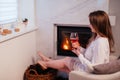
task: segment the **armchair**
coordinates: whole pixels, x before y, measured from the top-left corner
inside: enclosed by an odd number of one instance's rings
[[[110,59],[111,59],[110,63],[104,64],[99,65],[100,69],[97,71],[102,70],[101,73],[105,72],[106,74],[96,74],[84,72],[76,71],[71,71],[69,74],[69,80],[120,80],[120,58],[119,60],[117,59],[113,56],[111,56]],[[107,74],[108,72],[110,74]],[[103,70],[102,68],[103,66]],[[114,60],[115,59],[117,60]]]
[[[71,71],[69,74],[69,80],[120,80],[120,71],[118,72],[117,72],[110,74],[101,74],[103,75],[89,73],[77,71]]]

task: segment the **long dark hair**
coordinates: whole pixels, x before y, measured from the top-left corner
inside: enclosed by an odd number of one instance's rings
[[[113,48],[114,44],[114,41],[111,27],[110,21],[108,16],[106,12],[99,10],[97,11],[91,12],[89,15],[89,19],[90,23],[95,30],[99,35],[103,37],[107,37],[109,42],[110,48],[110,52],[114,52]]]

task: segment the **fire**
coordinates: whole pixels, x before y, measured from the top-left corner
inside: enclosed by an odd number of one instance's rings
[[[64,44],[66,45],[63,45],[63,49],[68,50],[69,50],[69,49],[68,45]]]
[[[62,49],[67,50],[71,50],[71,45],[69,40],[67,39],[69,38],[65,38],[65,40],[64,40],[62,45]]]

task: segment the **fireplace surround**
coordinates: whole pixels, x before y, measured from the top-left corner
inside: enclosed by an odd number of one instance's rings
[[[82,47],[86,48],[86,46],[88,42],[88,41],[92,34],[91,30],[88,25],[83,25],[69,24],[54,24],[55,30],[55,48],[56,56],[67,56],[76,57],[76,55],[70,50],[72,49],[67,49],[67,50],[62,47],[62,46],[65,41],[65,40],[69,40],[66,42],[68,42],[70,47],[72,47],[70,43],[70,36],[71,32],[77,32],[79,37],[79,42]]]

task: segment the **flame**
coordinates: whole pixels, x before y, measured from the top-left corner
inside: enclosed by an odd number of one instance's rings
[[[68,50],[69,50],[69,49],[68,45],[64,44],[63,47],[63,49]]]
[[[63,42],[62,49],[67,50],[71,50],[71,46],[69,41],[68,38],[65,38]]]

